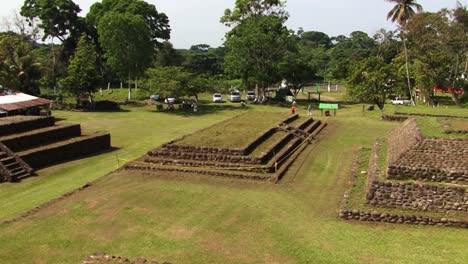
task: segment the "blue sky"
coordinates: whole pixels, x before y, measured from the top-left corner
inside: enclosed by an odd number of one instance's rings
[[[287,24],[291,29],[296,30],[301,27],[307,31],[311,30],[324,32],[331,36],[348,35],[353,31],[360,30],[372,35],[380,28],[393,29],[393,25],[386,20],[386,15],[393,5],[383,0],[288,0],[286,8],[290,14],[290,18]],[[225,9],[234,7],[235,0],[147,0],[147,2],[154,4],[159,12],[167,13],[172,28],[171,41],[176,48],[189,48],[191,45],[205,43],[215,47],[222,44],[224,35],[228,29],[218,22]],[[443,8],[454,8],[457,0],[418,0],[426,11],[437,11]],[[15,10],[19,10],[23,2],[22,0],[1,0],[0,17],[9,17]],[[89,8],[97,0],[73,0],[80,6],[83,11],[81,15],[85,15]],[[461,0],[462,5],[468,5],[468,0]]]

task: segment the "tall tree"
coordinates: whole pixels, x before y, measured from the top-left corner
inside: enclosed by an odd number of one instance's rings
[[[125,74],[129,78],[136,78],[143,73],[148,66],[158,49],[163,49],[162,42],[170,38],[169,18],[163,13],[159,13],[154,5],[141,0],[103,0],[92,5],[89,12],[86,17],[87,22],[90,26],[90,31],[94,33],[95,43],[97,43],[98,56],[103,58],[107,67],[116,72],[118,77],[123,80]],[[129,85],[129,97],[131,97],[131,91]],[[118,41],[123,43],[114,43]],[[112,28],[117,26],[120,28]]]
[[[37,61],[36,57],[33,53],[33,44],[28,37],[9,32],[10,33],[0,33],[0,83],[7,88],[18,90],[29,94],[36,95],[40,95],[39,84],[42,73],[42,65]]]
[[[394,87],[394,81],[396,77],[396,70],[393,64],[386,64],[382,58],[372,56],[359,63],[354,69],[348,81],[348,87],[347,92],[350,96],[352,98],[361,102],[376,104],[382,112],[383,111],[387,97],[391,92]]]
[[[160,43],[170,38],[170,31],[169,20],[166,14],[158,12],[155,5],[146,2],[141,0],[104,0],[101,2],[96,2],[90,7],[90,11],[87,15],[86,18],[88,22],[92,27],[97,28],[100,23],[100,21],[108,12],[125,13],[141,17],[149,28],[149,38],[155,46],[160,45]]]
[[[86,34],[83,34],[78,43],[77,49],[71,59],[68,69],[68,76],[63,80],[63,85],[67,91],[78,98],[82,93],[86,93],[88,95],[90,103],[93,103],[92,97],[97,88],[100,79],[96,62],[97,59],[95,46],[88,38]]]
[[[128,99],[131,100],[131,92],[130,81],[142,74],[152,61],[153,55],[155,50],[151,40],[149,28],[141,16],[138,16],[127,13],[119,13],[109,12],[101,19],[98,28],[99,38],[101,46],[105,52],[104,57],[108,66],[114,71],[121,81],[127,78],[129,85]]]
[[[63,44],[70,36],[72,39],[78,37],[82,28],[81,20],[79,19],[78,14],[81,10],[79,6],[75,4],[72,0],[25,0],[20,13],[22,16],[26,17],[29,23],[34,24],[38,18],[39,22],[38,26],[43,30],[43,35],[42,40],[51,39],[52,51],[52,57],[50,85],[52,85],[55,91],[57,77],[58,67],[62,59],[63,46],[59,46],[58,50],[55,49],[54,44],[54,39],[58,39]],[[76,40],[74,41],[69,41],[73,44],[67,43],[69,45],[74,49]]]
[[[284,8],[284,1],[278,0],[237,0],[233,10],[227,9],[221,20],[226,26],[233,27],[231,31],[226,34],[226,39],[225,46],[227,50],[225,58],[225,71],[230,74],[242,78],[246,84],[251,86],[255,85],[259,88],[257,93],[262,95],[267,86],[281,79],[279,65],[294,40],[294,35],[284,24],[288,18],[288,15]]]
[[[426,100],[431,100],[432,88],[435,83],[442,87],[447,87],[458,88],[463,85],[464,80],[462,76],[466,70],[468,62],[468,36],[465,25],[461,23],[456,14],[460,14],[460,10],[443,10],[437,13],[426,13],[415,15],[411,21],[407,24],[405,29],[408,33],[409,43],[415,54],[414,66],[416,75],[416,84],[421,91]],[[451,89],[452,93],[452,99],[456,105],[460,105],[455,89]]]
[[[391,19],[390,20],[395,23],[395,22],[401,27],[405,26],[406,24],[416,12],[422,12],[423,8],[420,4],[418,4],[416,0],[385,0],[388,2],[394,3],[395,5],[389,12],[387,15],[387,20]],[[401,31],[401,37],[403,41],[405,56],[406,73],[407,77],[407,81],[409,92],[410,97],[413,104],[415,104],[415,101],[413,97],[413,92],[412,92],[410,76],[408,62],[408,52],[406,43],[406,39],[404,35],[403,31]]]

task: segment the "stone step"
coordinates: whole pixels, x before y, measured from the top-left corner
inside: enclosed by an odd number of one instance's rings
[[[41,146],[16,153],[21,158],[32,167],[36,169],[57,163],[77,158],[82,156],[104,151],[110,148],[110,134],[104,133],[97,133],[97,134],[78,136],[80,137],[75,137],[65,140]]]
[[[148,152],[148,155],[154,157],[160,157],[176,159],[185,159],[201,161],[212,161],[228,163],[228,162],[233,163],[257,164],[262,163],[260,159],[253,157],[244,156],[236,155],[224,155],[213,153],[215,154],[209,153],[202,153],[186,151],[182,152],[178,151],[177,152],[173,151],[166,151],[163,149],[158,149]]]
[[[274,173],[258,173],[239,171],[220,170],[214,169],[210,169],[195,167],[183,167],[179,166],[159,165],[148,164],[148,165],[139,164],[130,162],[123,167],[128,170],[134,170],[150,172],[157,172],[159,171],[176,172],[193,174],[210,175],[215,176],[235,178],[244,179],[259,180],[263,181],[270,180],[274,178]]]
[[[15,159],[15,162],[11,163],[7,165],[4,166],[9,170],[12,170],[21,166],[20,165]]]
[[[4,164],[6,166],[14,162],[16,162],[15,158],[10,156],[8,156],[5,158],[0,159],[0,162]]]
[[[36,147],[41,145],[45,145],[81,135],[81,129],[79,124],[61,124],[63,125],[58,125],[46,127],[6,136],[0,137],[0,141],[10,149],[11,151],[16,152]]]
[[[16,172],[12,174],[11,179],[11,181],[16,182],[21,180],[22,179],[26,178],[30,176],[30,173],[23,169],[21,170]]]
[[[216,162],[206,161],[202,161],[186,159],[176,159],[161,157],[156,157],[146,156],[140,160],[143,162],[161,165],[181,166],[188,167],[210,167],[218,169],[229,168],[238,168],[239,170],[255,172],[271,172],[275,169],[272,167],[268,167],[264,165],[257,165],[237,163]]]

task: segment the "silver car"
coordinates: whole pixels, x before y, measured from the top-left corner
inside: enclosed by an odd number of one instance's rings
[[[240,92],[236,91],[232,92],[231,93],[229,96],[229,101],[234,102],[239,102],[241,101],[241,97]]]
[[[222,101],[222,95],[219,93],[215,93],[214,92],[213,97],[212,99],[214,103],[221,103]]]

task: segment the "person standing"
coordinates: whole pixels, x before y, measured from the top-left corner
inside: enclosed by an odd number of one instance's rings
[[[307,114],[308,116],[312,116],[312,108],[310,104],[309,103],[307,110]]]

